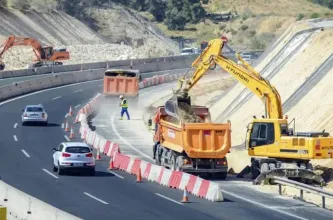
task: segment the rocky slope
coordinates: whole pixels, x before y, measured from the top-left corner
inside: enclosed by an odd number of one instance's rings
[[[32,37],[37,39],[44,44],[59,46],[67,46],[71,54],[71,60],[64,64],[91,62],[122,59],[151,57],[172,55],[178,53],[178,48],[176,44],[157,30],[138,15],[114,4],[112,7],[106,10],[91,8],[91,15],[96,21],[98,25],[103,25],[103,30],[109,33],[103,35],[91,29],[85,24],[63,12],[55,11],[48,13],[39,13],[35,11],[26,11],[22,12],[16,10],[0,8],[0,18],[3,22],[0,26],[0,43],[4,42],[8,36],[13,34],[22,37]],[[17,47],[13,47],[3,55],[3,59],[6,65],[6,69],[16,69],[25,68],[28,63],[30,63],[34,55],[30,47],[21,46]]]

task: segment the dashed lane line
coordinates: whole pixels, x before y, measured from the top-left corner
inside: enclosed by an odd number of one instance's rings
[[[158,193],[156,193],[154,194],[160,197],[175,203],[180,205],[184,205],[184,204],[174,200],[170,198],[165,196]]]
[[[59,96],[54,98],[51,100],[55,100],[61,98],[61,96]]]
[[[89,197],[98,201],[102,203],[107,205],[108,203],[90,194],[86,192],[83,193],[88,196],[89,196]]]
[[[14,140],[15,140],[17,143],[18,139],[16,135],[13,135]]]
[[[30,158],[30,155],[23,149],[21,150],[24,155],[29,158]]]
[[[80,103],[79,105],[77,105],[73,108],[77,108],[81,106]]]
[[[42,169],[42,170],[51,176],[57,179],[60,178],[49,171],[45,169]]]
[[[14,126],[14,128],[17,128],[18,124],[19,123],[15,123]]]
[[[118,177],[119,178],[124,179],[124,177],[112,171],[108,170],[107,169],[108,172]]]
[[[70,141],[69,137],[66,135],[64,135],[64,138],[68,141]]]

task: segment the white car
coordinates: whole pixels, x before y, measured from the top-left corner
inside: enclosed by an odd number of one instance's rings
[[[49,124],[48,123],[48,117],[47,110],[44,109],[43,105],[39,104],[40,105],[28,105],[24,108],[26,109],[22,109],[23,113],[21,119],[22,125],[24,125],[27,123],[31,122],[42,123],[45,125]]]
[[[77,171],[88,172],[91,176],[95,175],[95,160],[93,156],[93,149],[89,147],[86,143],[80,142],[62,142],[57,148],[53,148],[53,171],[58,173],[58,175],[62,175],[67,171]]]

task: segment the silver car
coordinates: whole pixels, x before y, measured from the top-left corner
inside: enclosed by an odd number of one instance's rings
[[[22,125],[24,125],[29,122],[35,122],[42,123],[45,125],[47,125],[48,121],[48,116],[47,112],[41,104],[37,105],[28,105],[21,111],[23,111],[22,118]]]
[[[95,175],[95,160],[93,156],[93,149],[89,147],[86,143],[80,142],[62,142],[57,148],[53,148],[53,171],[58,173],[60,175],[67,171],[80,171],[87,172],[91,175]]]

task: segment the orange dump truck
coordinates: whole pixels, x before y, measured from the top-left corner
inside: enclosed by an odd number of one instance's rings
[[[226,156],[230,149],[231,145],[231,126],[230,122],[225,124],[211,123],[209,108],[201,106],[191,106],[197,116],[198,116],[205,121],[202,123],[186,123],[179,121],[175,118],[166,114],[164,106],[158,108],[154,119],[157,119],[156,127],[154,138],[154,155],[155,163],[169,168],[173,170],[182,171],[192,173],[205,173],[212,174],[216,177],[223,179],[227,178],[228,165]],[[151,124],[151,120],[147,123]]]
[[[135,100],[135,102],[137,102],[139,95],[139,79],[140,75],[138,70],[134,70],[130,69],[131,70],[121,69],[109,69],[105,71],[104,78],[103,94],[107,97],[111,97],[123,95],[126,99]],[[129,101],[129,105],[130,105],[134,102]]]

